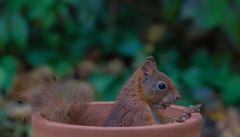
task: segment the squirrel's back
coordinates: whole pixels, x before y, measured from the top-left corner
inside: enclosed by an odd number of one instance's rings
[[[116,102],[111,113],[109,115],[104,125],[105,126],[125,127],[130,126],[137,126],[150,125],[154,124],[154,121],[151,115],[151,110],[149,106],[146,102],[145,100],[141,100],[139,92],[143,90],[141,86],[139,86],[139,78],[141,74],[140,74],[138,70],[134,72],[134,73],[124,85],[122,89],[116,99]]]

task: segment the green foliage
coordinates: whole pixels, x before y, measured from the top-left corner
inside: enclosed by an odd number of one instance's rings
[[[185,7],[183,14],[184,17],[189,17],[193,19],[196,23],[198,25],[203,28],[208,30],[220,25],[222,21],[223,22],[225,20],[224,15],[227,10],[228,6],[228,0],[214,0],[208,1],[210,0],[195,1],[189,0],[189,4],[187,1]],[[186,7],[189,6],[188,8]]]
[[[89,76],[84,79],[91,83],[96,91],[96,100],[113,100],[124,83],[135,69],[141,64],[148,55],[152,55],[156,58],[159,69],[171,77],[181,92],[183,98],[177,102],[183,105],[190,105],[197,102],[210,106],[216,98],[220,97],[221,101],[226,105],[239,105],[240,93],[240,66],[239,62],[240,54],[240,0],[165,0],[160,1],[134,0],[127,1],[95,0],[1,0],[0,5],[0,102],[5,98],[5,91],[10,88],[14,75],[19,67],[34,68],[44,64],[49,65],[59,77],[63,78],[73,71],[81,60],[92,60],[97,66]],[[13,131],[16,137],[20,137],[21,132],[26,129],[13,130],[4,112],[0,109],[0,123],[4,123],[0,130],[6,126],[8,133],[6,136],[10,136]],[[124,66],[119,73],[110,73],[106,71],[108,62],[117,57],[122,61]],[[93,49],[97,49],[99,53],[92,55]]]
[[[20,47],[20,49],[23,48],[25,48],[23,47],[27,45],[26,44],[28,36],[28,28],[26,20],[22,16],[17,13],[11,15],[9,20],[10,20],[9,24],[11,39],[12,37],[12,41],[14,41],[16,45]]]
[[[130,36],[126,36],[126,38],[125,38],[121,41],[119,45],[119,49],[117,49],[119,54],[123,56],[132,57],[133,57],[141,51],[142,44],[139,40],[134,37]]]
[[[3,88],[9,88],[12,82],[12,79],[16,71],[17,63],[16,59],[14,57],[10,56],[6,56],[8,55],[5,56],[1,58],[0,59],[0,87]]]
[[[8,33],[8,27],[7,23],[6,16],[2,16],[0,19],[0,50],[3,50],[4,47],[2,46],[6,46],[5,45],[8,41],[8,36],[9,38]]]
[[[41,65],[41,64],[45,64],[49,63],[52,59],[56,58],[57,54],[57,52],[53,50],[40,48],[35,48],[37,49],[32,49],[28,52],[26,54],[26,58],[29,63],[34,66]]]
[[[164,0],[163,3],[163,8],[162,6],[163,10],[164,16],[166,19],[167,20],[170,22],[174,23],[174,21],[175,21],[178,14],[181,2],[178,0]]]
[[[126,65],[128,69],[122,71],[121,75],[107,74],[103,71],[97,71],[88,77],[89,81],[93,83],[97,91],[98,100],[112,100],[116,95],[120,87],[134,69],[143,61],[146,56],[151,54],[155,56],[159,65],[160,70],[168,74],[175,82],[179,88],[186,95],[183,99],[187,104],[195,101],[192,97],[192,91],[204,87],[210,87],[214,93],[219,94],[226,105],[236,104],[236,100],[240,98],[238,82],[239,70],[238,71],[239,64],[236,60],[239,56],[240,35],[239,0],[201,0],[203,1],[189,0],[182,1],[174,0],[166,0],[154,3],[154,2],[142,0],[138,2],[132,1],[126,2],[95,0],[43,0],[39,1],[27,0],[4,0],[0,5],[0,73],[0,83],[1,89],[7,89],[10,85],[18,64],[24,63],[31,68],[44,64],[50,65],[60,77],[66,76],[80,60],[87,58],[93,49],[99,49],[99,58],[95,59],[96,64],[103,66],[113,57],[120,57]],[[156,33],[150,34],[151,27],[155,25],[160,25],[162,30],[155,29]],[[150,41],[149,35],[159,35],[160,31],[163,36],[156,36],[157,40]],[[228,99],[226,95],[232,96]]]
[[[226,33],[228,38],[229,38],[238,46],[240,43],[239,39],[240,35],[239,22],[240,24],[239,15],[240,11],[239,10],[239,1],[237,0],[229,1],[231,0],[210,0],[212,1],[207,0],[197,1],[192,0],[188,0],[183,3],[183,4],[181,12],[181,18],[186,19],[191,19],[197,27],[199,27],[205,31],[210,31],[215,28],[219,27],[224,33]]]
[[[230,104],[238,103],[240,95],[240,88],[239,84],[240,80],[240,76],[239,74],[237,75],[231,76],[228,80],[227,78],[225,83],[224,83],[222,94],[222,98],[224,102],[225,103],[229,105]]]

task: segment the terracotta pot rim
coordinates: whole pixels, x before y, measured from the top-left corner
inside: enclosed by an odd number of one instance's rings
[[[91,126],[77,125],[61,123],[53,121],[48,120],[41,116],[40,113],[34,113],[32,116],[32,120],[37,121],[41,122],[40,123],[48,125],[54,127],[62,127],[74,129],[78,129],[95,130],[102,130],[106,131],[111,130],[122,130],[120,131],[129,130],[142,130],[142,129],[146,130],[160,128],[174,128],[189,126],[194,125],[200,122],[202,118],[200,113],[194,113],[191,118],[184,122],[180,123],[175,123],[160,125],[143,126],[127,127],[107,127],[95,126]],[[185,107],[174,105],[172,105],[171,108],[178,110],[183,110],[184,108]],[[102,105],[107,104],[111,104],[114,102],[93,102],[90,104],[100,104]]]

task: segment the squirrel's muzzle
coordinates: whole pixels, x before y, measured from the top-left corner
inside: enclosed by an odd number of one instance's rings
[[[176,100],[181,98],[181,95],[179,91],[176,91],[175,95],[174,93],[175,100]]]
[[[167,94],[167,95],[163,97],[161,101],[154,105],[152,106],[155,108],[161,109],[165,109],[170,106],[170,105],[174,103],[174,101],[175,101],[180,98],[181,98],[180,92],[179,91],[175,91],[177,92]]]
[[[181,97],[181,96],[179,91],[175,91],[177,92],[167,94],[162,100],[161,103],[164,104],[171,104],[178,99],[182,98]]]

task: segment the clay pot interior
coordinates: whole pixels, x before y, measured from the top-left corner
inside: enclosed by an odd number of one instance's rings
[[[66,124],[50,121],[44,118],[38,113],[33,114],[32,119],[33,137],[178,137],[176,136],[183,137],[200,137],[201,123],[202,116],[198,113],[193,114],[191,118],[186,121],[182,123],[178,123],[159,125],[148,126],[128,127],[101,127],[101,126],[105,120],[112,108],[114,103],[112,102],[95,102],[90,104],[88,111],[99,112],[95,114],[94,113],[96,120],[90,124],[94,126],[86,126]],[[161,112],[165,115],[170,116],[175,116],[183,111],[184,107],[176,106],[171,106],[171,107]]]

